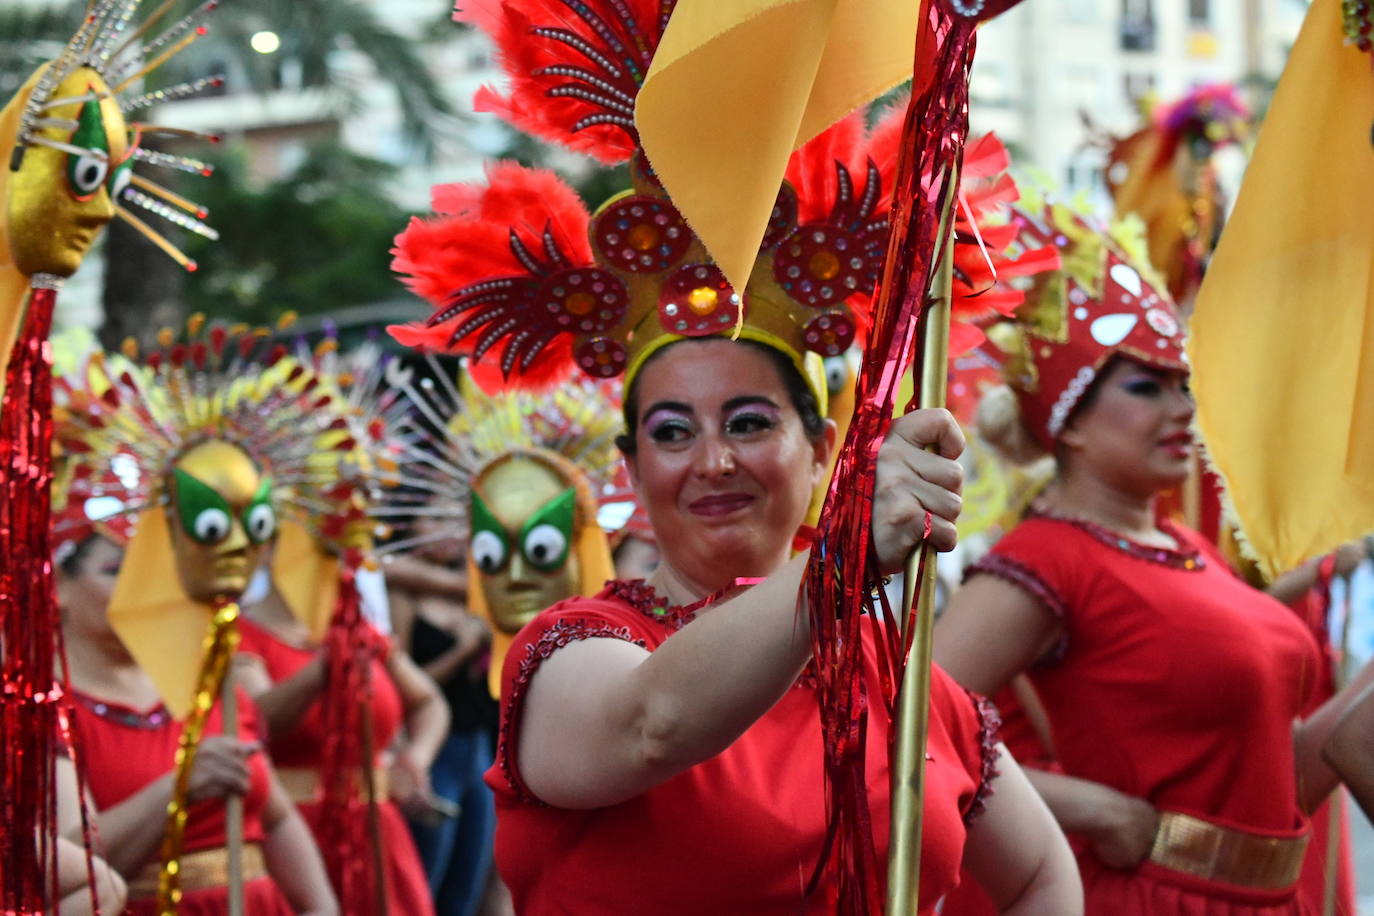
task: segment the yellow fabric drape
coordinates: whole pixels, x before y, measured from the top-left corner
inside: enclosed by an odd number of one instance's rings
[[[1256,560],[1269,577],[1374,528],[1374,220],[1374,153],[1369,138],[1374,112],[1374,77],[1369,56],[1342,44],[1340,0],[1315,0],[1292,52],[1262,130],[1237,201],[1201,289],[1192,321],[1190,350],[1198,408],[1198,422]]]
[[[880,0],[679,0],[636,101],[636,123],[644,150],[670,197],[736,290],[744,290],[792,150],[833,123],[911,76],[916,27],[922,2],[896,3]]]
[[[184,719],[191,710],[202,668],[202,649],[215,609],[190,598],[179,583],[165,510],[155,506],[140,514],[134,536],[128,544],[107,610],[108,621],[137,663],[150,677],[174,719]]]

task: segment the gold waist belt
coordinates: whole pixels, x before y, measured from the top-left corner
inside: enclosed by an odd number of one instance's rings
[[[1284,890],[1297,884],[1309,838],[1307,834],[1285,837],[1268,836],[1221,826],[1187,814],[1164,811],[1149,856],[1150,861],[1164,868],[1201,878],[1240,887],[1261,890]]]
[[[278,768],[277,775],[288,795],[295,804],[308,804],[323,801],[323,785],[320,771],[310,768]],[[372,773],[376,801],[380,803],[388,799],[388,782],[386,770],[377,767]],[[368,798],[362,769],[355,772],[355,782],[359,795],[365,802]]]
[[[179,860],[180,888],[184,893],[228,886],[228,851],[223,846],[183,854]],[[161,861],[151,861],[128,884],[129,900],[153,899],[157,896]],[[246,843],[242,850],[242,874],[245,883],[264,877],[267,873],[262,847],[256,843]]]

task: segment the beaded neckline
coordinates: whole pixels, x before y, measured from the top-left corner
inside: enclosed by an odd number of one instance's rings
[[[1180,545],[1180,550],[1146,545],[1122,536],[1101,525],[1082,519],[1065,516],[1042,510],[1034,512],[1027,517],[1064,523],[1079,529],[1101,542],[1131,556],[1171,568],[1187,571],[1200,571],[1206,567],[1206,560],[1199,549],[1191,546],[1168,520],[1159,520],[1158,529],[1171,537]]]
[[[644,579],[629,580],[612,580],[607,582],[604,594],[617,599],[632,607],[643,615],[676,631],[692,621],[698,610],[719,597],[715,594],[690,605],[670,605],[667,597],[662,595]]]
[[[128,727],[152,731],[160,729],[174,720],[164,703],[160,702],[147,711],[139,711],[120,703],[98,699],[73,689],[70,695],[100,718]]]

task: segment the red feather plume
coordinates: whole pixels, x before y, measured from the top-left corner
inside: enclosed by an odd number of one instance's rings
[[[634,102],[660,39],[675,0],[463,0],[453,18],[476,25],[490,36],[497,48],[497,60],[509,79],[505,91],[488,85],[479,90],[473,102],[476,110],[493,112],[520,130],[613,165],[633,156],[638,142],[633,122]]]
[[[486,183],[441,185],[431,193],[436,218],[415,218],[395,240],[392,267],[409,287],[437,309],[424,325],[390,326],[388,331],[403,345],[472,355],[476,375],[490,386],[494,371],[506,376],[518,360],[522,387],[541,388],[565,378],[572,365],[569,335],[543,321],[527,301],[549,275],[560,270],[595,267],[587,232],[590,216],[578,194],[554,173],[507,162],[489,163]],[[528,334],[495,333],[518,316]]]

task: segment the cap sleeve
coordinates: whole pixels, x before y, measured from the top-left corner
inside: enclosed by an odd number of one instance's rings
[[[529,685],[543,662],[566,645],[589,639],[615,639],[629,642],[651,651],[662,639],[651,621],[629,604],[599,595],[594,598],[572,598],[550,607],[518,632],[503,662],[501,685],[501,711],[496,756],[496,764],[506,788],[522,800],[542,804],[526,787],[515,765],[520,719]]]
[[[1083,584],[1083,560],[1081,550],[1075,550],[1072,533],[1062,530],[1064,526],[1056,526],[1037,519],[1027,519],[999,540],[986,555],[965,571],[965,582],[978,575],[990,575],[1014,586],[1031,597],[1061,625],[1061,637],[1037,663],[1050,664],[1064,658],[1072,626],[1076,592]]]
[[[974,788],[970,793],[960,799],[960,811],[966,825],[983,811],[987,799],[994,791],[994,782],[998,775],[1000,718],[994,706],[987,699],[960,686],[936,664],[932,669],[932,688],[931,701],[942,721],[960,761]]]

